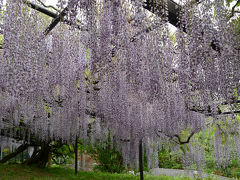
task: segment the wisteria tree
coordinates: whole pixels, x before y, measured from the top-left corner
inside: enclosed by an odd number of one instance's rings
[[[99,142],[106,141],[110,133],[112,142],[117,144],[118,151],[122,152],[125,165],[132,167],[138,166],[139,158],[138,154],[142,149],[142,143],[147,153],[149,169],[158,165],[157,156],[159,145],[164,141],[173,140],[180,144],[188,143],[194,134],[204,129],[206,125],[206,116],[212,116],[212,123],[220,120],[225,121],[226,117],[236,118],[236,113],[233,104],[239,102],[238,98],[240,94],[239,27],[233,18],[239,18],[235,13],[235,7],[230,11],[226,5],[225,1],[209,0],[201,1],[200,6],[190,1],[184,1],[184,7],[167,0],[158,1],[104,0],[75,0],[63,1],[59,0],[57,13],[47,14],[55,19],[51,23],[46,16],[33,9],[33,4],[24,0],[7,0],[3,26],[4,42],[3,47],[4,53],[0,63],[0,135],[23,139],[26,143],[37,142],[44,146],[54,141],[61,144],[74,142],[77,137],[85,142]],[[176,32],[172,37],[167,22],[175,23],[178,28]],[[187,131],[189,136],[185,139],[181,138],[182,131]],[[236,133],[236,143],[240,143],[240,136]],[[239,133],[239,124],[236,124],[234,131]],[[227,111],[222,109],[223,104],[228,107]],[[174,20],[174,11],[176,16]]]

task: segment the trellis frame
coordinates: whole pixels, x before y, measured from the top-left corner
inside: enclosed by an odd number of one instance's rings
[[[59,22],[67,23],[68,25],[72,25],[72,22],[66,19],[65,16],[67,15],[68,11],[68,7],[64,8],[59,14],[51,11],[38,5],[33,3],[26,0],[23,0],[24,3],[31,8],[36,10],[54,19],[53,20],[53,21],[43,33],[46,36],[56,27]],[[177,28],[182,27],[182,31],[187,32],[186,29],[186,25],[184,24],[179,24],[180,15],[183,8],[172,0],[168,0],[167,3],[169,15],[168,16],[168,22]],[[140,179],[142,180],[143,178],[143,164],[142,159],[143,155],[142,148],[143,150],[142,143],[142,138],[139,142],[139,159]],[[155,5],[152,0],[147,0],[144,6],[143,4],[143,7],[147,10],[151,12],[156,14],[153,7],[155,6]],[[220,49],[216,41],[216,40],[213,39],[210,45],[212,49],[217,51],[220,52]],[[224,115],[236,113],[240,113],[240,110],[236,110],[238,111],[224,112],[218,111],[218,115]],[[197,109],[191,109],[189,110],[201,113],[205,112]],[[232,104],[240,104],[240,100],[234,100],[236,101],[231,101]],[[80,30],[83,30],[83,28],[80,24],[75,27]],[[75,149],[75,153],[77,153],[77,137],[76,136]],[[195,133],[191,133],[191,134],[186,142],[187,144],[193,135]],[[207,112],[207,116],[211,116],[212,114],[211,109]],[[148,32],[152,30],[153,29],[149,28],[145,31]],[[175,135],[178,139],[181,144],[181,142],[179,136]],[[136,38],[134,38],[129,41],[134,42]],[[75,172],[77,175],[77,167],[76,165]],[[97,116],[93,111],[93,116]],[[199,3],[199,0],[197,0],[194,2]],[[160,16],[162,15],[158,14],[156,15]],[[77,162],[77,159],[76,160],[75,162]]]

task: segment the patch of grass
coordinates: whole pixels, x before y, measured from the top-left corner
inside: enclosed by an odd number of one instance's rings
[[[36,167],[19,165],[15,164],[10,164],[12,165],[0,165],[0,180],[28,180],[26,179],[33,180],[63,180],[68,179],[73,180],[77,179],[78,180],[140,180],[139,176],[130,175],[126,174],[114,174],[98,172],[89,172],[79,171],[77,176],[74,175],[74,170],[68,168],[58,167],[54,167],[42,169],[40,169]],[[190,178],[182,177],[157,176],[145,175],[144,179],[147,180],[191,180]]]

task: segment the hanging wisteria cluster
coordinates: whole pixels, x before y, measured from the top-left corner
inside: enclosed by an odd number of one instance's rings
[[[57,31],[52,35],[48,37],[44,37],[42,33],[46,25],[43,18],[39,18],[39,14],[33,11],[29,11],[21,2],[7,1],[7,14],[5,18],[4,36],[5,40],[4,49],[4,58],[1,62],[1,116],[5,119],[9,120],[14,127],[18,127],[21,121],[26,126],[30,133],[39,134],[41,139],[60,139],[67,141],[74,139],[76,134],[81,131],[82,134],[86,133],[87,128],[84,123],[86,114],[85,113],[86,96],[84,78],[86,64],[84,48],[80,43],[81,35],[77,32],[70,31],[65,27],[59,27]]]
[[[75,0],[63,1],[59,0],[58,7],[69,8],[68,18],[72,23],[72,27],[62,24],[58,25],[47,37],[43,33],[49,22],[47,18],[24,5],[22,1],[8,0],[4,20],[4,57],[0,62],[0,131],[11,136],[18,133],[14,129],[23,123],[27,130],[28,136],[34,135],[45,141],[58,140],[71,142],[77,137],[85,140],[90,139],[94,141],[105,141],[110,133],[113,142],[117,144],[118,150],[122,152],[125,164],[132,167],[138,164],[138,142],[142,140],[147,153],[149,167],[158,166],[157,153],[160,143],[159,139],[174,138],[179,137],[183,130],[193,133],[197,133],[205,127],[205,115],[211,115],[217,121],[218,107],[223,103],[231,103],[234,99],[234,93],[239,96],[240,67],[238,45],[239,38],[229,23],[223,1],[204,0],[200,6],[191,7],[187,5],[182,8],[179,20],[179,29],[171,38],[167,23],[168,19],[168,9],[166,0],[156,2],[154,12],[163,16],[161,18],[149,12],[142,7],[144,1],[116,0]],[[87,31],[80,31],[75,27],[81,21]],[[196,161],[202,161],[202,157],[195,157]],[[11,132],[4,130],[10,127]]]

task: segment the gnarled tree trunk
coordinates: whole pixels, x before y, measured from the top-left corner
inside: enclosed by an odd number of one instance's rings
[[[24,162],[24,164],[29,165],[35,165],[41,168],[47,167],[46,166],[48,162],[51,150],[50,145],[46,143],[42,143],[41,145],[41,149],[39,150],[38,151],[35,147],[33,155],[32,154],[31,158]]]
[[[3,158],[4,159],[0,160],[0,163],[4,163],[8,161],[16,156],[20,153],[27,149],[27,147],[30,145],[24,144],[21,145],[17,148],[15,152],[11,153]]]

